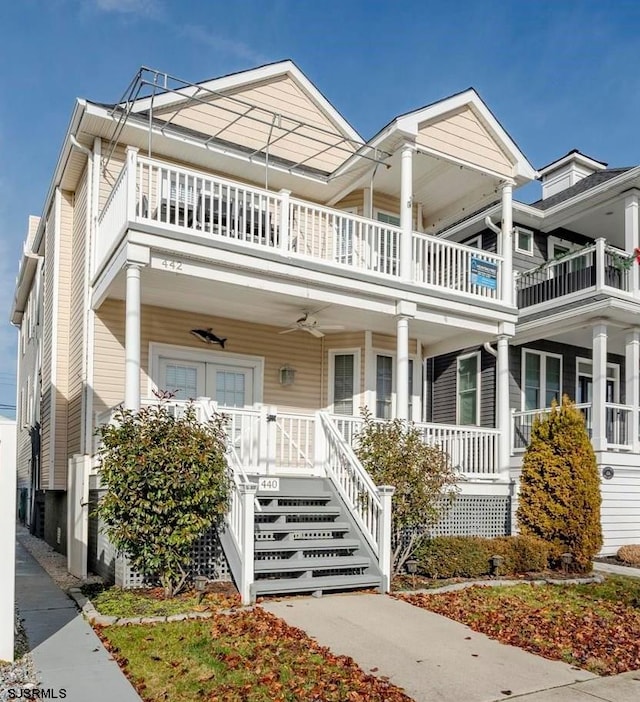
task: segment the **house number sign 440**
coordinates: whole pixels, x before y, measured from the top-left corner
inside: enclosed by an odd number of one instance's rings
[[[265,477],[261,477],[258,482],[258,490],[263,491],[279,491],[280,485],[279,478]]]

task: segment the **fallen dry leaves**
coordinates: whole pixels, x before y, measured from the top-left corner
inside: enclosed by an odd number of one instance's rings
[[[602,675],[609,675],[640,669],[640,609],[627,602],[599,599],[596,589],[591,597],[587,590],[571,591],[569,586],[547,586],[523,585],[509,588],[489,588],[477,586],[456,592],[437,594],[410,594],[396,595],[399,599],[463,623],[475,630],[507,644],[513,645],[547,658],[561,660]]]
[[[260,608],[249,611],[241,611],[225,615],[219,614],[211,620],[168,623],[151,626],[108,627],[99,631],[104,642],[131,680],[145,702],[206,700],[210,702],[229,702],[244,700],[255,702],[412,702],[410,698],[384,678],[364,673],[350,657],[334,655],[328,648],[320,646],[303,632]]]

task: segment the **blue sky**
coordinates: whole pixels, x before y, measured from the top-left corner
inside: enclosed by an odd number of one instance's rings
[[[157,68],[192,82],[284,58],[292,58],[364,137],[369,137],[394,116],[473,85],[536,168],[575,148],[614,166],[640,164],[640,140],[636,134],[640,107],[640,3],[623,0],[614,2],[554,0],[458,0],[454,2],[351,0],[275,0],[220,2],[213,0],[6,0],[0,4],[0,336],[0,405],[15,403],[15,330],[6,322],[28,214],[39,214],[76,96],[110,102],[118,99],[141,64]],[[529,191],[522,199],[533,200],[538,193]]]

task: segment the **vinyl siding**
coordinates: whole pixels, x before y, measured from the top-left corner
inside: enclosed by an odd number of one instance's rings
[[[125,148],[122,146],[118,146],[109,159],[104,169],[100,166],[99,190],[98,199],[98,209],[100,213],[113,189],[113,187],[121,171],[125,161]],[[103,140],[101,145],[102,153],[106,154],[108,147],[108,143]]]
[[[246,101],[263,109],[253,110],[250,114],[260,120],[242,119],[230,124],[236,117],[236,113],[245,111],[243,106],[226,97],[211,99],[208,105],[198,104],[185,108],[172,119],[172,123],[208,135],[216,135],[223,140],[257,150],[263,150],[271,134],[271,139],[275,141],[298,122],[316,126],[329,133],[319,133],[312,129],[302,127],[271,145],[270,154],[296,163],[308,158],[305,165],[332,173],[356,148],[341,143],[341,149],[331,149],[321,154],[317,153],[325,147],[307,137],[320,139],[327,144],[339,144],[343,138],[343,134],[290,76],[281,76],[260,84],[238,90],[233,93],[234,98]],[[281,125],[272,127],[273,111],[281,116]],[[173,115],[175,107],[166,110],[167,117]],[[343,150],[346,145],[349,151]]]
[[[72,226],[71,288],[70,293],[69,344],[68,362],[69,366],[68,387],[68,412],[67,455],[71,456],[81,452],[82,399],[83,391],[83,359],[84,349],[83,322],[86,312],[84,303],[85,285],[86,218],[87,208],[87,170],[85,170],[75,194],[75,205]]]
[[[53,315],[54,294],[55,246],[54,223],[54,209],[53,206],[46,219],[44,237],[45,241],[43,291],[43,313],[42,378],[41,423],[41,483],[43,488],[47,488],[49,484],[51,463],[52,411],[54,394],[52,386]]]
[[[513,167],[508,158],[471,108],[467,106],[446,117],[432,123],[427,123],[419,127],[416,143],[436,150],[444,154],[472,163],[478,167],[496,172],[507,177],[513,176]]]
[[[615,554],[621,545],[637,544],[639,540],[638,519],[638,507],[640,503],[640,472],[635,468],[615,465],[615,456],[611,454],[606,454],[606,464],[614,469],[614,477],[610,480],[601,480],[602,505],[601,510],[601,521],[603,532],[603,554]]]
[[[68,397],[70,334],[70,306],[72,277],[71,262],[73,221],[73,193],[62,191],[61,199],[59,250],[57,255],[58,275],[58,307],[54,312],[57,316],[57,374],[55,388],[55,405],[54,472],[53,489],[66,489],[67,485],[68,431]]]
[[[428,421],[439,423],[457,424],[457,357],[480,350],[480,426],[487,427],[495,427],[495,358],[483,349],[476,347],[472,347],[448,354],[436,357],[428,362],[428,377],[430,381],[430,401],[427,410]]]

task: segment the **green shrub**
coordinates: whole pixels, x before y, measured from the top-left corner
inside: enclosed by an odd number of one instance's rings
[[[194,542],[226,512],[229,493],[229,480],[227,475],[224,420],[219,414],[206,424],[198,421],[193,406],[189,406],[182,417],[174,418],[165,405],[144,407],[138,412],[122,409],[116,412],[114,423],[100,427],[97,431],[102,443],[99,471],[100,479],[107,492],[94,512],[105,524],[105,532],[118,551],[126,555],[134,569],[148,580],[159,579],[168,598],[175,595],[185,583]]]
[[[393,576],[400,571],[407,559],[411,558],[419,541],[427,530],[437,522],[445,510],[449,508],[457,494],[457,475],[447,454],[436,446],[425,444],[422,432],[411,423],[395,420],[381,422],[375,420],[367,410],[363,410],[364,426],[357,436],[356,454],[376,485],[390,485],[395,487],[392,503],[392,539],[393,543],[392,566]]]
[[[520,485],[519,505],[517,514],[519,529],[522,534],[541,538],[549,544],[552,563],[557,564],[563,551],[573,553],[573,569],[581,573],[590,569],[593,558],[601,548],[602,538],[600,515],[601,496],[600,483],[595,456],[585,426],[583,416],[565,395],[560,406],[554,405],[552,410],[546,417],[537,417],[534,421],[530,443],[524,455]]]
[[[512,575],[545,570],[548,566],[549,547],[547,543],[535,537],[517,535],[492,539],[472,536],[445,536],[422,540],[416,551],[416,557],[418,561],[418,572],[429,578],[480,577],[491,573],[491,556],[499,555],[504,558],[499,570],[500,575]]]

